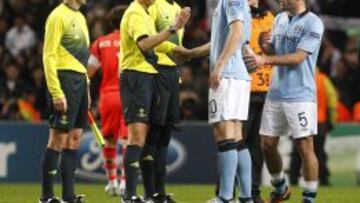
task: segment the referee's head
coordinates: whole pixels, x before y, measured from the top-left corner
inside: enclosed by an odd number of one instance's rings
[[[109,13],[109,19],[114,30],[115,29],[119,29],[121,20],[124,13],[128,6],[129,5],[120,5],[111,9]]]

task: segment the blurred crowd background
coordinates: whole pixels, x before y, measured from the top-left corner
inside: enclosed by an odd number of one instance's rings
[[[47,95],[42,62],[42,50],[45,20],[49,13],[62,0],[0,0],[0,120],[24,120],[33,122],[47,119],[47,110],[46,99]],[[326,31],[318,64],[319,70],[327,75],[335,86],[339,97],[337,108],[339,122],[360,122],[360,89],[359,34],[360,27],[342,26],[341,29],[331,25],[331,21],[326,26],[331,28]],[[207,57],[186,62],[181,68],[181,115],[183,120],[207,120],[207,112],[208,72],[209,67]],[[184,46],[191,48],[208,42],[210,36],[209,19],[213,6],[218,0],[175,0],[182,6],[192,6],[192,19],[186,28]],[[130,0],[88,0],[88,5],[82,9],[87,19],[91,41],[111,31],[107,15],[109,9],[118,4],[130,3]],[[360,6],[360,0],[309,0],[311,9],[318,13],[338,18],[352,17],[356,25],[360,19],[360,14],[358,10]],[[96,99],[98,95],[97,90],[101,77],[101,72],[92,81],[93,110],[96,114]],[[277,0],[265,0],[261,3],[275,13],[277,12]],[[348,22],[344,18],[342,22]]]

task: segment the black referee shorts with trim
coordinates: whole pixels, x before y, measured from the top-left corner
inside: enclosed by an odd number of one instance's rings
[[[150,124],[150,114],[153,98],[154,78],[156,74],[152,74],[136,71],[126,70],[121,73],[120,80],[120,90],[123,108],[123,112],[125,120],[127,125],[131,123],[140,122]]]
[[[53,104],[53,100],[49,93],[48,96],[48,103],[50,110],[49,120],[50,128],[60,130],[68,131],[74,129],[84,129],[87,124],[88,96],[87,89],[87,79],[85,73],[80,73],[73,71],[62,71],[58,71],[58,77],[60,82],[61,88],[65,96],[67,103],[68,108],[66,113],[62,113],[55,110]]]
[[[180,118],[180,114],[179,93],[180,89],[179,84],[179,76],[180,78],[179,68],[172,66],[165,66],[159,65],[157,69],[159,73],[155,76],[154,87],[154,100],[151,111],[151,124],[162,125],[160,126],[169,125],[173,125],[179,122]]]

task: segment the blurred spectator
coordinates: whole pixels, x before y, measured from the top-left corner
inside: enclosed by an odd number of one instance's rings
[[[26,22],[25,18],[22,16],[17,16],[15,19],[15,23],[13,27],[6,33],[5,41],[5,45],[6,47],[14,57],[18,56],[21,52],[27,49],[29,49],[35,46],[36,44],[36,37],[34,32]]]
[[[20,71],[19,73],[19,68],[16,64],[12,63],[9,63],[5,68],[5,78],[0,83],[0,92],[5,95],[6,95],[7,98],[17,98],[21,97],[25,87],[22,81],[19,77]]]
[[[341,53],[332,43],[326,36],[323,40],[323,41],[321,49],[321,53],[318,62],[322,72],[332,77],[335,77],[335,69],[336,65],[340,59],[341,57]]]

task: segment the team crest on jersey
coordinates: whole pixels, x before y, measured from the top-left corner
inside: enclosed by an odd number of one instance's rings
[[[295,26],[294,30],[294,34],[298,34],[297,35],[301,33],[303,29],[303,26],[299,25]]]

